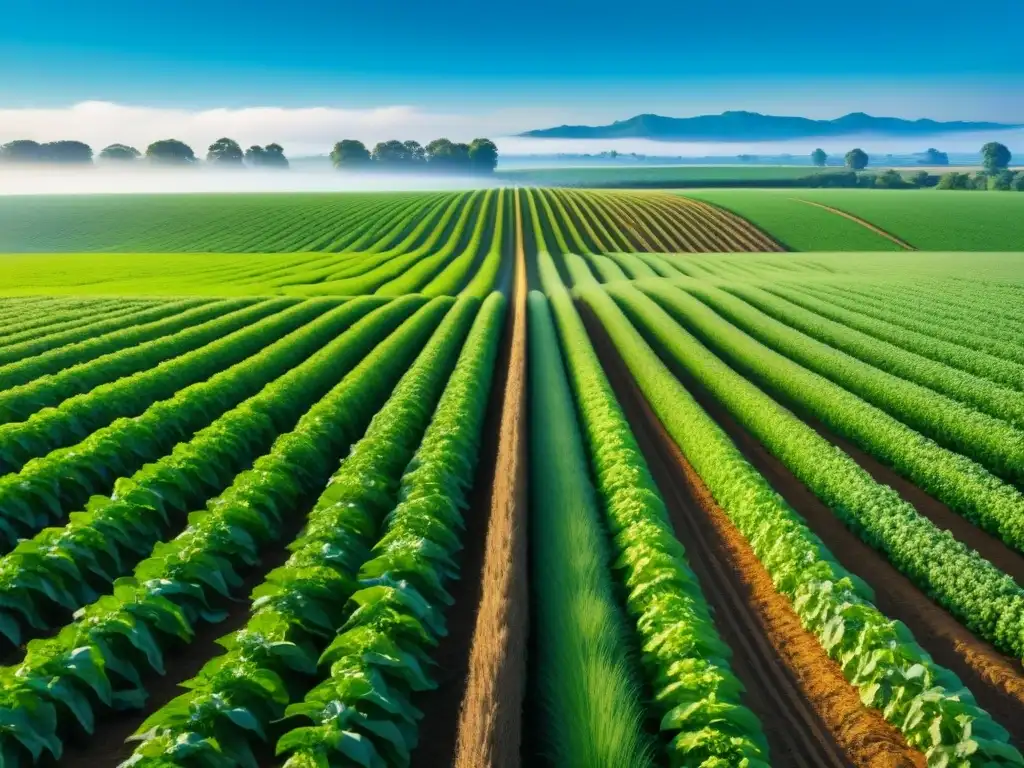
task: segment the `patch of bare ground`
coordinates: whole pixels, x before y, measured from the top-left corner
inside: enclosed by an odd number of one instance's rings
[[[926,595],[881,554],[862,541],[779,460],[772,455],[763,444],[747,432],[711,394],[667,358],[666,364],[705,410],[730,437],[745,457],[802,517],[813,532],[819,537],[841,565],[864,580],[874,591],[874,604],[888,617],[902,621],[935,662],[953,671],[974,695],[978,704],[1009,732],[1012,745],[1020,750],[1024,745],[1024,669],[1019,661],[1005,655],[970,631]],[[819,431],[875,475],[876,479],[889,484],[941,527],[956,525],[958,530],[968,523],[860,451],[818,425]],[[982,545],[983,532],[971,526],[973,531],[967,543]]]
[[[773,766],[868,766],[872,768],[914,768],[924,765],[923,756],[908,747],[900,734],[875,712],[866,708],[815,639],[803,629],[787,600],[776,592],[769,577],[741,535],[715,503],[706,487],[658,420],[596,318],[582,304],[578,306],[598,354],[664,498],[677,536],[687,546],[688,558],[714,614],[718,631],[733,650],[732,669],[746,687],[745,702],[762,721],[771,751]]]
[[[460,578],[450,591],[455,600],[447,616],[449,633],[436,650],[440,673],[439,687],[413,701],[426,714],[420,725],[421,742],[413,754],[413,767],[454,766],[461,768],[512,768],[520,764],[521,718],[525,679],[528,614],[526,516],[526,270],[519,194],[516,198],[515,271],[510,323],[506,324],[489,410],[484,426],[484,438],[467,520]]]

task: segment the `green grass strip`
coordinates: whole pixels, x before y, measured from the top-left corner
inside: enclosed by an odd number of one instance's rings
[[[610,569],[612,561],[589,468],[550,310],[542,294],[533,291],[529,297],[529,379],[530,411],[531,583],[535,608],[532,621],[537,653],[534,665],[538,696],[535,702],[541,753],[554,765],[651,766],[654,746],[642,727],[645,715],[625,618],[615,598]]]
[[[720,639],[698,581],[687,562],[685,549],[673,532],[663,500],[567,291],[561,290],[552,295],[551,300],[602,507],[611,537],[616,573],[627,595],[626,608],[640,640],[642,668],[654,697],[653,706],[662,718],[661,730],[672,738],[667,750],[672,766],[714,765],[768,768],[768,745],[757,717],[741,703],[742,685],[729,668],[730,648]]]

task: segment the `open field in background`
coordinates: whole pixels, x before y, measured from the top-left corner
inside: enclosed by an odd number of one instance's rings
[[[626,192],[527,188],[469,192],[282,196],[0,200],[0,249],[47,252],[0,255],[0,765],[217,768],[228,765],[509,767],[543,765],[889,768],[1024,766],[1024,252],[1012,196],[800,190],[801,196],[864,220],[864,224],[776,191]]]
[[[818,170],[810,166],[755,166],[751,165],[719,166],[701,166],[571,167],[503,170],[498,172],[498,176],[509,184],[546,186],[639,188],[679,183],[689,186],[710,185],[735,182],[766,183],[790,181],[808,176]]]
[[[839,224],[823,216],[821,211],[795,201],[809,201],[835,208],[865,221],[921,250],[1006,251],[1024,251],[1024,198],[1010,194],[979,197],[966,192],[918,190],[713,190],[686,192],[687,196],[714,203],[750,220],[785,243],[792,250],[846,250],[846,243],[855,236],[860,243],[867,237],[862,233],[854,234],[848,223]],[[872,233],[869,238],[877,246],[860,250],[887,250],[892,246]]]

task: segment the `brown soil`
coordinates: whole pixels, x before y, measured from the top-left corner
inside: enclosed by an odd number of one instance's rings
[[[875,225],[868,221],[842,210],[824,204],[798,198],[790,198],[802,203],[826,210],[834,214],[841,216],[854,222],[874,232],[884,238],[894,243],[905,250],[917,250],[914,246]]]
[[[517,765],[519,761],[520,717],[525,668],[525,642],[527,629],[525,511],[525,443],[521,438],[525,409],[525,313],[526,277],[519,198],[516,194],[517,243],[512,318],[504,330],[483,431],[483,439],[468,508],[459,579],[448,589],[455,601],[446,613],[448,633],[435,650],[437,689],[416,695],[412,703],[425,713],[419,725],[420,742],[412,754],[412,768],[430,768],[457,764],[470,766]]]
[[[676,534],[687,546],[688,558],[716,618],[716,625],[726,643],[734,650],[732,669],[746,687],[745,702],[763,722],[774,766],[867,766],[885,768],[923,766],[923,756],[908,748],[901,735],[874,712],[866,708],[813,636],[804,631],[785,598],[776,592],[769,577],[741,535],[717,507],[706,488],[653,413],[600,324],[583,304],[579,308],[604,368],[623,407],[667,505]]]
[[[519,764],[522,723],[521,708],[524,693],[528,618],[526,502],[527,504],[526,417],[526,269],[518,195],[516,199],[516,275],[513,304],[510,362],[502,406],[501,423],[491,503],[491,521],[486,540],[482,580],[482,594],[469,662],[469,676],[459,718],[457,746],[454,764],[457,768],[513,768]]]
[[[857,537],[780,461],[742,427],[715,398],[676,365],[665,362],[704,409],[730,437],[744,456],[802,517],[841,565],[867,582],[875,592],[873,604],[888,617],[902,621],[933,660],[955,673],[976,698],[978,704],[1009,731],[1012,744],[1019,749],[1024,745],[1024,672],[1019,661],[1006,656],[968,630],[930,599],[881,555]],[[922,513],[938,514],[937,503],[932,500],[932,505],[923,505]],[[907,484],[890,475],[893,483],[908,491]],[[870,466],[870,458],[860,453],[860,459]],[[859,452],[847,444],[855,454]]]

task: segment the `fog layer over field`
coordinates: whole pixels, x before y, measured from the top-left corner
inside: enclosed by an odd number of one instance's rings
[[[986,142],[995,141],[1003,143],[1016,155],[1024,155],[1024,129],[984,132],[948,133],[930,136],[888,136],[876,134],[757,142],[753,141],[683,142],[635,138],[623,139],[574,139],[507,137],[495,139],[501,153],[505,155],[572,153],[598,153],[615,150],[622,154],[635,153],[653,156],[695,158],[712,156],[763,155],[787,154],[806,156],[816,147],[821,147],[830,154],[841,155],[855,147],[860,147],[870,155],[900,154],[922,152],[931,146],[948,153],[977,153]]]
[[[0,195],[89,194],[152,194],[369,191],[419,191],[473,189],[497,185],[497,180],[481,177],[457,177],[434,174],[359,173],[334,171],[325,159],[323,170],[258,170],[246,168],[226,171],[203,167],[180,169],[153,168],[144,166],[130,169],[103,167],[68,167],[36,166],[0,169]]]

